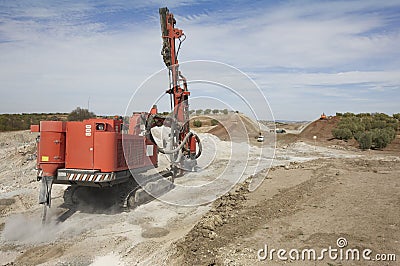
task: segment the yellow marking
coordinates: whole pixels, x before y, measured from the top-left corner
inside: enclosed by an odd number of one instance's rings
[[[41,160],[44,162],[48,162],[49,160],[49,156],[42,156]]]

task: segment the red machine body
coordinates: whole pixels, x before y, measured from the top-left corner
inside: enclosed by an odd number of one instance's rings
[[[96,180],[95,176],[104,175],[99,178],[98,182],[115,182],[118,178],[118,173],[133,169],[145,169],[148,167],[157,166],[158,160],[158,154],[157,147],[144,136],[139,135],[139,131],[131,129],[137,126],[133,121],[128,130],[123,129],[124,125],[122,119],[89,119],[82,121],[73,121],[69,122],[53,121],[41,121],[39,129],[41,135],[38,144],[38,148],[37,167],[40,171],[38,176],[43,177],[55,177],[54,183],[92,182]],[[129,131],[123,136],[124,131]]]

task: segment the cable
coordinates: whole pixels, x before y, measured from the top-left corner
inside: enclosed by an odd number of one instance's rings
[[[185,37],[184,38],[182,41],[181,38],[178,38],[179,42],[178,49],[177,48],[176,58],[178,58],[179,50],[180,52],[181,45],[186,39],[186,35],[181,35]]]

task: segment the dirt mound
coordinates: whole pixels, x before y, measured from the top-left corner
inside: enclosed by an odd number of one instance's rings
[[[305,140],[313,140],[313,137],[316,136],[317,140],[324,141],[328,141],[333,139],[332,131],[337,125],[340,119],[337,117],[333,117],[333,118],[326,120],[317,120],[309,124],[299,135],[300,139]]]
[[[248,137],[252,140],[258,137],[261,130],[258,124],[243,114],[237,113],[233,113],[226,115],[220,115],[198,116],[191,118],[191,126],[193,129],[202,133],[208,133],[212,134],[225,141],[231,140],[232,137],[237,136],[243,135],[243,129],[247,132]],[[198,120],[202,122],[202,127],[198,128],[194,127],[192,124],[194,120]],[[216,125],[212,126],[211,121],[214,119],[220,122]]]
[[[310,123],[298,134],[290,134],[292,133],[284,134],[278,134],[278,141],[281,146],[289,144],[294,142],[301,141],[314,145],[314,144],[322,146],[339,147],[352,150],[358,150],[359,145],[355,139],[348,140],[346,141],[335,139],[332,134],[332,130],[336,127],[341,118],[337,117],[333,117],[326,120],[319,119]],[[316,136],[316,139],[313,137]]]
[[[336,127],[340,119],[341,118],[335,117],[326,120],[322,120],[318,119],[310,123],[299,133],[277,134],[278,143],[281,145],[286,145],[295,142],[302,141],[314,144],[316,140],[316,144],[324,146],[331,145],[349,146],[353,146],[354,143],[350,140],[348,144],[343,141],[334,139],[332,134],[332,130]],[[318,137],[314,140],[314,136]]]

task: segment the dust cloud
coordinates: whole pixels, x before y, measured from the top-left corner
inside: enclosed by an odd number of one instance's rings
[[[51,219],[44,225],[42,225],[41,217],[37,216],[29,216],[26,214],[15,214],[10,216],[6,219],[3,231],[1,237],[3,242],[10,242],[18,244],[37,244],[53,242],[59,238],[69,236],[74,236],[80,234],[84,231],[88,230],[88,228],[77,227],[74,223],[58,223],[55,219]]]

